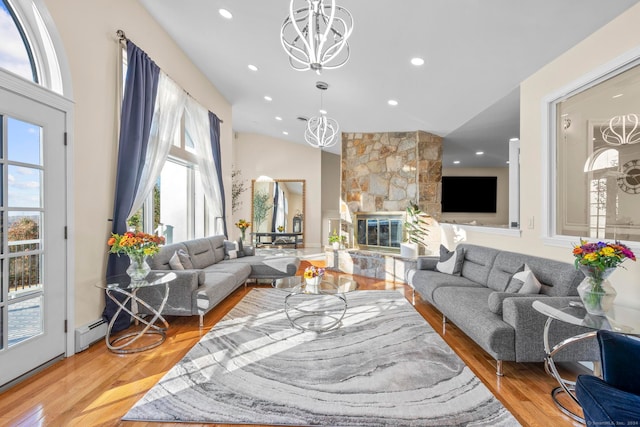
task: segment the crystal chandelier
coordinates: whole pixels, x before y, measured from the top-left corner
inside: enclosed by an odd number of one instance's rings
[[[291,0],[289,15],[282,24],[280,36],[282,45],[288,55],[291,66],[298,71],[314,70],[319,74],[324,69],[334,69],[340,67],[346,63],[350,56],[349,47],[347,41],[353,29],[353,18],[348,10],[336,5],[334,0]]]
[[[615,146],[633,144],[640,142],[640,131],[638,128],[640,120],[638,114],[626,114],[628,115],[615,116],[610,119],[607,125],[603,125],[600,129],[603,140],[607,143]]]
[[[305,131],[305,140],[311,145],[317,148],[327,148],[333,146],[338,142],[339,128],[338,122],[332,118],[328,118],[325,111],[322,107],[322,92],[328,89],[328,84],[324,82],[317,82],[316,87],[321,90],[320,116],[314,117],[307,120],[307,125]]]

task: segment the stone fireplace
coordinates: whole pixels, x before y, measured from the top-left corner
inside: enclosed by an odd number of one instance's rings
[[[422,210],[438,221],[441,215],[442,140],[439,136],[423,131],[408,132],[366,133],[342,133],[342,165],[341,196],[348,210],[341,215],[351,217],[358,212],[403,212],[411,201],[416,202]]]
[[[406,282],[406,273],[417,265],[415,258],[403,258],[399,253],[400,243],[404,242],[403,229],[404,214],[409,202],[416,202],[421,210],[427,213],[437,222],[441,219],[442,137],[423,131],[407,132],[365,133],[342,133],[341,188],[341,234],[348,237],[348,242],[354,242],[354,248],[326,252],[328,265],[345,272],[392,281]],[[428,253],[433,253],[439,244],[440,237],[439,228],[435,226],[427,239]]]

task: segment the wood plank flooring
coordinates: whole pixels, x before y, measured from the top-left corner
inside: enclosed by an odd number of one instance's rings
[[[165,343],[154,349],[133,355],[118,355],[110,352],[102,340],[85,351],[59,362],[8,390],[0,395],[0,426],[116,426],[131,427],[154,426],[199,426],[203,424],[126,422],[119,420],[139,398],[150,388],[254,286],[250,285],[247,289],[239,288],[205,317],[205,327],[199,330],[197,317],[169,317],[170,327]],[[497,397],[516,417],[523,426],[580,426],[558,411],[548,394],[558,384],[546,374],[542,363],[504,363],[505,377],[495,376],[495,361],[454,326],[448,323],[443,338]],[[438,333],[442,334],[442,317],[434,307],[416,297],[416,309]],[[404,291],[407,298],[411,301],[411,292],[408,286],[366,278],[357,278],[360,289],[388,289]],[[581,370],[575,364],[563,365],[565,374],[570,375]]]

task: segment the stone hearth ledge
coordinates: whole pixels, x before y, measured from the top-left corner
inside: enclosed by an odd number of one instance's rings
[[[407,273],[411,270],[417,268],[417,258],[406,258],[397,253],[378,252],[355,249],[346,249],[334,250],[329,247],[325,247],[326,265],[331,268],[339,270],[345,273],[363,276],[391,282],[407,283]]]

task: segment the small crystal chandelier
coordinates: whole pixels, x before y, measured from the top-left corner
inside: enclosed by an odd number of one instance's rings
[[[339,126],[336,120],[327,117],[322,105],[322,92],[328,89],[328,84],[324,82],[316,82],[316,87],[321,90],[320,116],[314,117],[307,120],[307,125],[305,131],[305,140],[314,147],[319,148],[327,148],[336,144],[338,140],[339,130]]]
[[[603,140],[607,143],[615,146],[633,144],[640,142],[640,130],[638,129],[640,120],[638,114],[626,114],[628,115],[615,116],[610,119],[607,125],[603,125],[600,129]]]
[[[324,0],[291,0],[289,15],[282,24],[280,35],[282,45],[289,56],[290,65],[296,70],[303,71],[311,69],[320,74],[323,69],[334,69],[340,67],[346,63],[350,55],[349,46],[347,41],[353,31],[353,19],[349,11],[335,4],[335,0],[331,0],[329,5],[324,4],[329,2]]]

